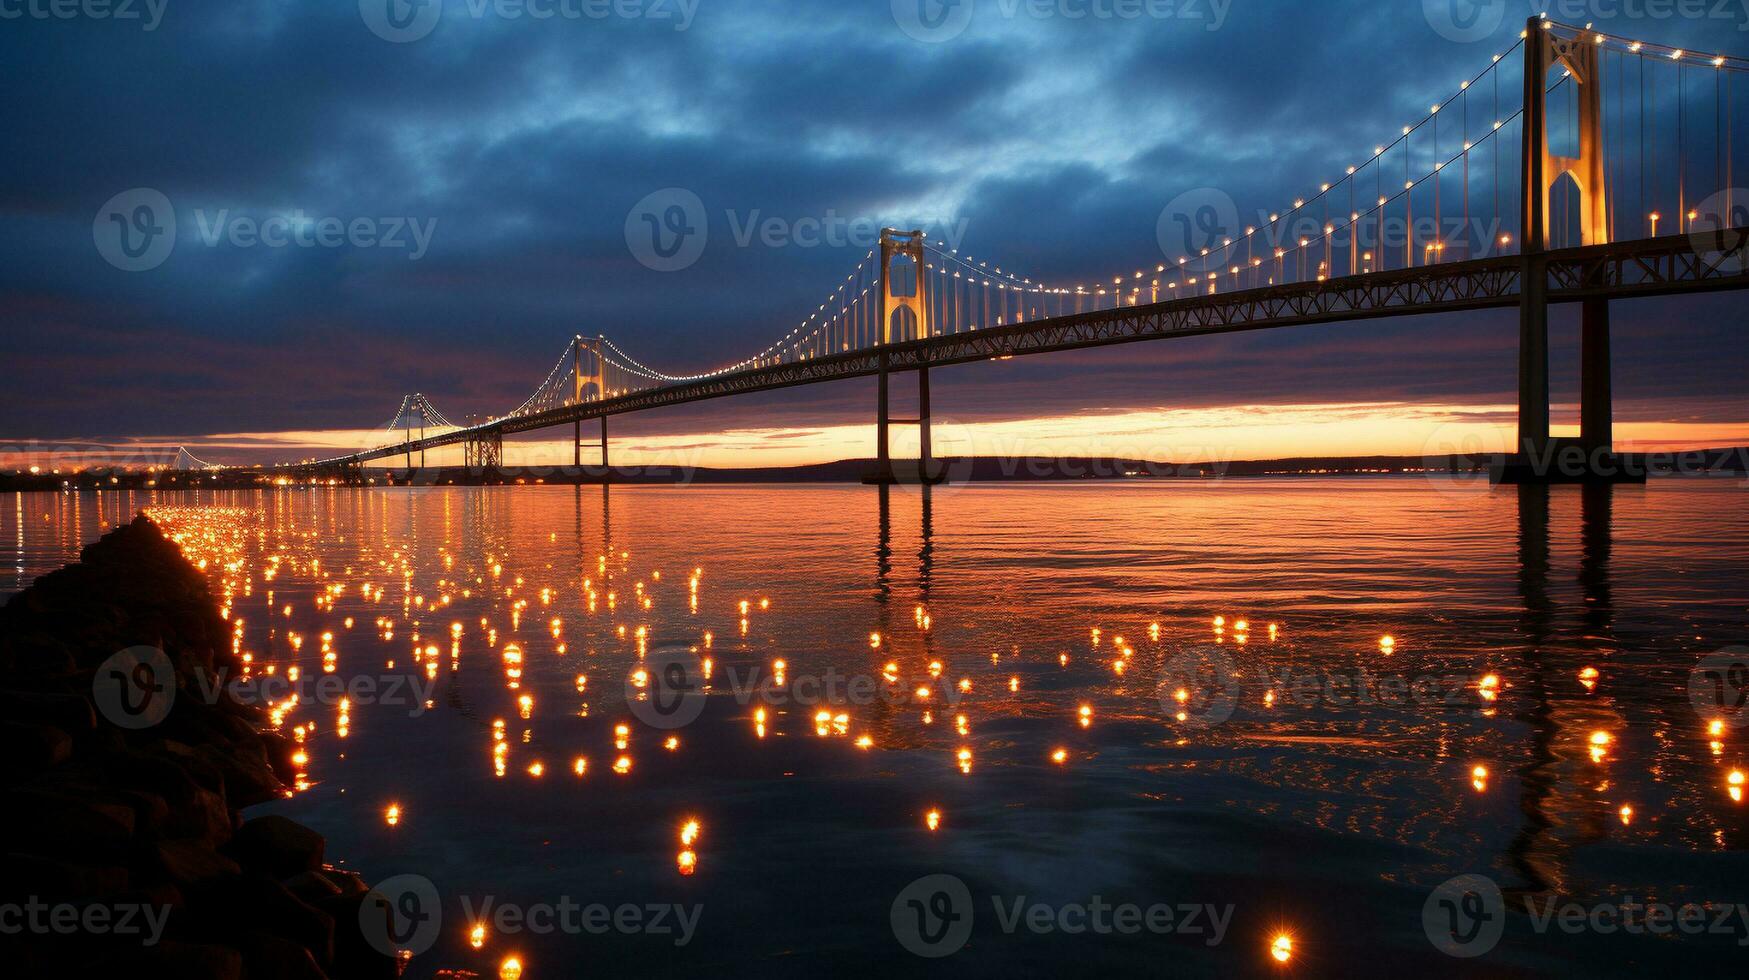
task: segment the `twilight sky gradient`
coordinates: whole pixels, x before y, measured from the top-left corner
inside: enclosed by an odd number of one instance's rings
[[[423,391],[452,419],[503,413],[536,387],[573,333],[606,333],[640,360],[679,373],[741,359],[794,326],[861,257],[868,244],[738,244],[732,224],[766,217],[963,227],[962,250],[1056,281],[1089,281],[1166,259],[1155,233],[1162,207],[1185,190],[1217,187],[1249,214],[1313,192],[1510,46],[1530,7],[1512,0],[1489,38],[1462,43],[1441,35],[1420,2],[1198,0],[1167,5],[1175,17],[1063,17],[1062,11],[1114,10],[1113,0],[1065,0],[1041,18],[1006,0],[976,0],[965,32],[936,44],[901,31],[890,0],[623,0],[643,17],[534,17],[482,0],[445,0],[430,36],[394,44],[371,32],[356,0],[162,0],[161,22],[0,18],[0,123],[8,143],[0,159],[0,457],[78,442],[189,445],[212,462],[257,462],[373,443],[405,392]],[[939,452],[1118,453],[1168,459],[1448,451],[1472,436],[1494,446],[1513,419],[1516,315],[1504,313],[1352,324],[1182,340],[947,369],[934,373]],[[1749,443],[1741,294],[1617,305],[1615,319],[1618,440],[1642,448]],[[872,454],[872,381],[698,404],[614,420],[616,462],[795,463]],[[313,219],[410,219],[430,229],[429,248],[209,246],[200,233],[220,214],[258,219],[296,210]],[[675,186],[697,193],[712,224],[701,259],[677,273],[649,270],[627,249],[627,212],[648,193]],[[93,217],[118,192],[158,189],[176,208],[178,245],[157,269],[119,271],[94,246]],[[1581,15],[1605,30],[1700,50],[1749,54],[1749,19],[1611,19]],[[1557,311],[1554,365],[1558,423],[1576,421],[1576,319]],[[521,459],[569,457],[558,445],[530,442]],[[535,0],[529,9],[588,9],[585,0]]]

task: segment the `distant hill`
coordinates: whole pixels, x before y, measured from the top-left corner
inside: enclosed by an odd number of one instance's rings
[[[1453,456],[1423,457],[1381,456],[1295,458],[1182,463],[1107,457],[977,457],[937,460],[953,482],[1071,481],[1110,479],[1204,479],[1234,477],[1290,476],[1305,477],[1434,473],[1477,474],[1488,472],[1492,456]],[[164,489],[195,487],[253,487],[271,484],[280,475],[270,470],[239,467],[219,470],[162,471],[143,473],[88,470],[75,474],[0,473],[0,491],[53,491],[71,488]],[[607,481],[620,484],[859,483],[873,468],[873,459],[848,459],[802,466],[733,468],[614,467],[606,472]],[[416,473],[415,485],[481,485],[601,483],[603,470],[587,466],[581,479],[550,467],[501,469],[477,473],[462,467],[433,467]],[[1689,450],[1681,453],[1645,455],[1653,474],[1749,474],[1749,447]],[[406,483],[405,471],[372,468],[364,474],[378,483]]]

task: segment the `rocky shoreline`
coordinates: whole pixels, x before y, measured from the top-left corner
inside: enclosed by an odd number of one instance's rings
[[[265,712],[230,700],[212,680],[218,670],[238,671],[229,630],[201,572],[143,515],[85,548],[78,562],[40,578],[0,609],[0,820],[8,829],[0,853],[0,925],[8,976],[118,976],[279,980],[397,976],[397,962],[364,938],[365,923],[388,922],[359,876],[326,866],[322,835],[281,816],[242,817],[242,809],[282,796],[295,746],[269,729]],[[119,715],[113,704],[132,677],[149,687],[155,665],[163,665],[167,714]],[[144,647],[145,667],[138,652],[117,666],[117,653]]]

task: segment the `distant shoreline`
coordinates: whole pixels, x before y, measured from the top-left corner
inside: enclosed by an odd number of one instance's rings
[[[0,492],[49,492],[103,490],[261,489],[312,485],[415,486],[825,484],[860,483],[873,466],[873,459],[850,459],[802,466],[729,468],[656,466],[646,467],[466,467],[366,468],[347,480],[329,476],[318,480],[263,468],[242,467],[211,470],[112,471],[97,468],[73,473],[0,473]],[[1404,475],[1476,476],[1486,474],[1494,460],[1492,455],[1419,457],[1417,456],[1307,457],[1219,462],[1179,463],[1104,457],[971,457],[936,461],[953,483],[1077,482],[1123,480],[1204,480],[1234,478],[1291,477],[1301,478]],[[1658,458],[1679,458],[1682,475],[1749,475],[1749,448],[1714,448],[1653,455],[1652,476],[1672,476],[1672,467],[1659,467]]]

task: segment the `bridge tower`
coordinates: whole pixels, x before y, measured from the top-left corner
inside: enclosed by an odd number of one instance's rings
[[[1562,480],[1547,464],[1554,459],[1550,425],[1548,341],[1547,253],[1552,190],[1564,175],[1572,181],[1580,196],[1579,218],[1582,245],[1607,245],[1611,236],[1602,123],[1603,84],[1598,49],[1585,32],[1565,37],[1546,27],[1540,16],[1527,21],[1525,48],[1520,285],[1519,413],[1515,460],[1506,467],[1501,478],[1510,482]],[[1590,479],[1598,463],[1608,457],[1613,446],[1609,314],[1608,300],[1595,298],[1582,301],[1581,445],[1585,462],[1564,478]],[[1578,100],[1576,157],[1558,155],[1550,149],[1546,92],[1548,72],[1557,65],[1570,72]]]
[[[915,336],[897,338],[901,341],[925,339],[933,335],[925,246],[927,239],[922,229],[903,232],[888,228],[881,231],[878,274],[881,299],[879,307],[881,313],[877,408],[877,457],[875,469],[863,482],[882,484],[903,483],[890,458],[890,424],[916,424],[919,428],[919,459],[917,465],[917,483],[938,482],[931,455],[929,371],[927,362],[920,358],[918,369],[918,416],[914,419],[895,419],[890,416],[890,346],[895,340],[895,320],[911,326]],[[894,261],[907,258],[913,270],[908,283],[895,283]],[[908,284],[908,293],[899,289]]]
[[[604,376],[604,337],[585,338],[578,334],[573,343],[573,396],[569,404],[574,407],[584,405],[587,388],[592,384],[595,389],[595,401],[607,398]],[[607,418],[605,414],[599,417],[601,465],[605,471],[608,466],[608,449]],[[581,456],[582,451],[581,416],[574,421],[574,467],[580,471],[582,467]]]

